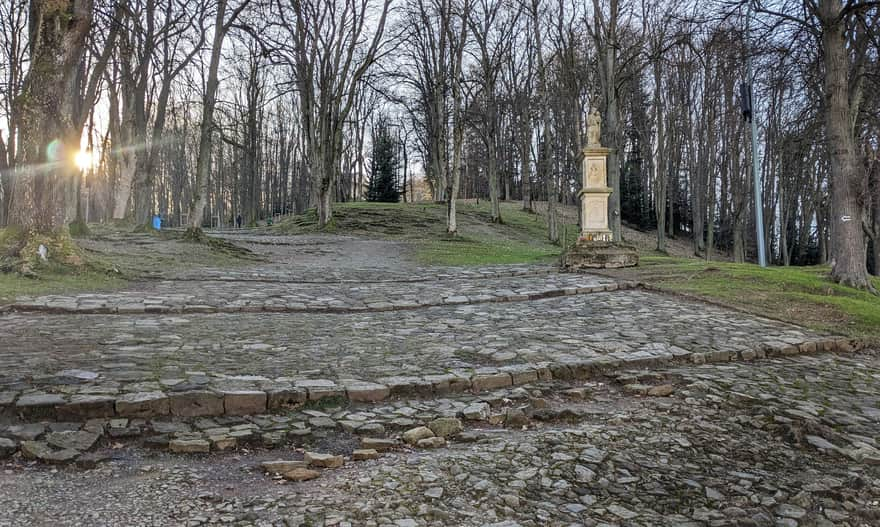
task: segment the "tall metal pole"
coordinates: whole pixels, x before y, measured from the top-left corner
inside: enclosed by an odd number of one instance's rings
[[[750,23],[751,19],[751,1],[749,1],[746,32],[747,46],[747,65],[748,87],[751,112],[749,118],[751,126],[751,136],[755,206],[755,213],[757,241],[758,262],[761,267],[767,267],[767,261],[764,228],[762,188],[761,176],[759,172],[758,161],[757,139],[756,106],[753,77]]]

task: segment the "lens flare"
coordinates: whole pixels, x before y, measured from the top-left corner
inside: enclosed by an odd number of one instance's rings
[[[88,150],[79,150],[74,157],[74,162],[79,169],[79,170],[84,171],[90,169],[98,164],[98,158],[96,153]]]
[[[57,162],[61,160],[62,142],[56,139],[50,142],[47,146],[46,153],[47,157],[47,161],[51,163]]]

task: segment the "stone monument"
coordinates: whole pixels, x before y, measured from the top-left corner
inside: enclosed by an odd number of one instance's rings
[[[634,266],[638,264],[638,252],[634,247],[620,243],[614,239],[608,224],[608,202],[612,190],[607,183],[607,159],[610,149],[603,147],[600,142],[601,130],[601,118],[594,108],[587,118],[587,132],[588,144],[583,150],[582,175],[582,188],[579,194],[581,202],[581,231],[577,243],[562,256],[562,266],[564,270],[571,271],[594,268],[614,268]]]

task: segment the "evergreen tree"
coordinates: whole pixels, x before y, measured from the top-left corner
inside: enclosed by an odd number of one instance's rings
[[[366,200],[374,202],[399,202],[400,194],[397,183],[397,172],[399,164],[397,153],[397,141],[391,133],[390,127],[384,119],[380,119],[372,131],[372,155]]]

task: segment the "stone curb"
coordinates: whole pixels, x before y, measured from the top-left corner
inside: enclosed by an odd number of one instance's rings
[[[254,305],[216,306],[199,304],[178,306],[137,304],[117,306],[80,307],[72,308],[26,303],[8,306],[11,311],[23,313],[38,313],[60,315],[128,315],[185,314],[249,313],[294,313],[317,314],[349,314],[394,311],[408,311],[434,307],[530,301],[568,296],[574,296],[605,292],[632,290],[643,288],[641,283],[629,281],[621,281],[616,283],[577,288],[550,289],[536,292],[493,297],[449,297],[432,302],[404,304],[386,303],[374,306],[352,307],[298,307],[294,306],[258,304]]]
[[[645,368],[686,362],[700,364],[782,357],[813,353],[849,353],[866,348],[866,343],[860,339],[829,337],[795,344],[779,341],[766,341],[752,348],[738,351],[690,352],[682,349],[663,356],[647,356],[622,359],[607,357],[582,361],[537,363],[478,369],[471,375],[451,373],[418,377],[387,377],[374,382],[353,379],[325,380],[264,379],[274,387],[263,389],[226,390],[209,388],[183,391],[161,391],[126,393],[116,397],[100,395],[80,395],[66,396],[58,393],[32,392],[11,396],[6,392],[0,394],[0,414],[26,422],[43,420],[84,421],[89,419],[118,417],[147,418],[171,415],[185,417],[253,415],[295,407],[307,402],[332,397],[360,403],[374,403],[393,397],[430,397],[470,391],[476,393],[552,380],[583,380],[622,369]]]
[[[156,276],[147,278],[153,281],[209,282],[244,282],[265,283],[330,285],[335,284],[340,285],[359,284],[432,283],[453,280],[475,280],[545,276],[559,274],[558,269],[554,268],[516,272],[507,272],[475,274],[451,275],[447,274],[430,277],[369,280],[350,279],[332,280],[308,280],[265,278],[227,277],[166,277]]]

